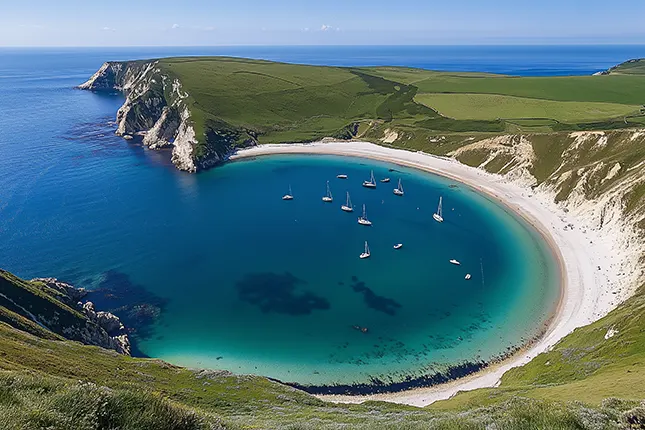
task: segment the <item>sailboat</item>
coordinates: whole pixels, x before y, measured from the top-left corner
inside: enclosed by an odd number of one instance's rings
[[[291,187],[289,184],[289,189],[288,193],[283,196],[282,199],[285,200],[293,200],[294,196],[293,198]]]
[[[365,245],[364,252],[360,254],[359,258],[364,259],[369,258],[371,254],[369,248],[368,243],[369,242],[365,241]]]
[[[372,224],[372,222],[367,219],[366,214],[366,208],[364,203],[363,205],[363,212],[362,216],[358,218],[358,223],[362,225],[369,226],[373,225]]]
[[[373,169],[371,172],[371,176],[369,181],[364,181],[362,185],[365,187],[370,188],[376,188],[376,182],[374,176]]]
[[[393,193],[398,196],[403,196],[404,194],[404,192],[402,186],[401,179],[399,179],[397,188],[393,190]]]
[[[440,223],[443,222],[442,211],[442,197],[440,197],[438,208],[436,213],[433,214],[433,216],[434,220]]]
[[[353,208],[349,193],[348,191],[347,194],[346,204],[341,206],[341,209],[346,212],[353,212]]]
[[[332,194],[330,190],[329,181],[327,181],[327,189],[326,194],[322,199],[323,202],[332,202],[333,200]]]

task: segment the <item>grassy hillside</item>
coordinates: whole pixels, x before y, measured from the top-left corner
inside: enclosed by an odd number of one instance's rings
[[[175,429],[340,429],[461,429],[517,429],[614,429],[640,411],[636,401],[609,401],[590,407],[583,404],[528,398],[536,396],[529,392],[521,396],[510,394],[493,402],[484,398],[476,407],[456,412],[464,402],[441,408],[426,409],[376,402],[354,405],[326,403],[305,393],[261,377],[233,375],[227,372],[194,370],[173,366],[158,360],[133,358],[100,348],[69,341],[37,336],[0,321],[0,421],[2,430],[35,429],[118,429],[122,430]],[[7,282],[23,282],[15,277]],[[609,387],[603,394],[612,394]],[[567,373],[563,363],[562,372]],[[527,374],[534,375],[529,368]]]
[[[434,108],[442,115],[457,119],[467,119],[494,120],[498,118],[509,119],[541,118],[554,119],[565,122],[583,122],[606,118],[614,118],[632,114],[638,114],[641,106],[625,104],[610,103],[548,100],[490,94],[421,94],[416,96],[415,101]]]
[[[612,68],[608,72],[609,74],[618,75],[622,74],[631,75],[645,75],[645,60],[641,59],[635,59],[623,63]]]
[[[645,101],[645,77],[633,73],[602,76],[521,78],[479,73],[447,73],[405,68],[346,68],[297,65],[245,59],[219,58],[172,58],[160,60],[159,65],[163,72],[179,80],[189,97],[196,133],[212,146],[239,144],[250,137],[260,143],[313,141],[324,137],[349,138],[359,137],[377,141],[383,138],[387,129],[400,131],[401,138],[394,141],[394,145],[411,145],[434,152],[431,143],[432,137],[443,134],[484,133],[501,133],[511,131],[550,131],[624,128],[645,124],[641,109]]]

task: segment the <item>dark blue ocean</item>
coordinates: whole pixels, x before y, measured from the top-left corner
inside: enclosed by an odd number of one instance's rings
[[[466,187],[438,177],[388,164],[349,158],[292,156],[270,157],[234,163],[196,175],[179,172],[169,162],[167,152],[153,152],[114,136],[114,117],[123,97],[74,90],[105,61],[181,55],[232,55],[309,64],[350,65],[397,65],[445,70],[478,71],[526,75],[591,74],[633,57],[645,56],[643,46],[533,47],[235,47],[195,48],[0,49],[0,266],[23,277],[54,276],[93,290],[92,297],[100,307],[118,312],[133,330],[139,354],[163,358],[175,363],[262,374],[304,384],[368,382],[375,377],[391,383],[432,373],[452,365],[489,359],[504,353],[538,333],[558,299],[557,274],[552,257],[537,233],[496,203]],[[370,191],[360,186],[371,170],[379,177],[402,178],[407,194],[402,198],[392,195],[393,182]],[[338,209],[348,190],[355,205],[366,204],[374,226],[367,229],[356,224],[356,214],[346,214]],[[440,196],[444,197],[446,223],[436,224],[431,217]],[[335,201],[326,205],[320,200],[329,179]],[[364,261],[358,258],[367,239],[374,257]],[[291,203],[280,200],[290,184],[296,197]],[[339,171],[350,175],[346,182],[334,178]],[[463,262],[459,267],[447,263],[453,257]],[[404,242],[403,250],[391,249],[396,242]],[[369,328],[365,334],[353,326]]]

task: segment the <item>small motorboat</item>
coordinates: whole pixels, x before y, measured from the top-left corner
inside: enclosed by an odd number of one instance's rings
[[[467,273],[469,274],[466,274],[464,279],[466,280],[470,280],[471,278],[471,274]]]
[[[396,244],[392,247],[396,250],[401,249],[403,245],[402,243],[397,243],[399,244]]]
[[[336,176],[338,177],[336,178],[341,179],[346,179],[349,177],[345,174],[340,174]]]
[[[282,197],[282,200],[293,200],[294,196],[293,198],[291,187],[289,184],[289,192]]]
[[[365,245],[364,252],[359,255],[360,259],[364,259],[369,258],[371,254],[370,253],[370,252],[367,240],[366,242],[365,240]]]
[[[455,265],[459,265],[461,264],[458,260],[454,259],[449,260],[450,263]]]
[[[386,183],[390,182],[390,178],[388,177],[384,178],[379,181],[382,183]]]

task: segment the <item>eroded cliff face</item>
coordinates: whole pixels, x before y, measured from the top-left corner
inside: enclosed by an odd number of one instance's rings
[[[130,62],[107,62],[86,82],[80,85],[80,89],[94,91],[116,91],[123,92],[126,98],[124,103],[117,113],[117,134],[127,139],[141,138],[144,145],[151,149],[172,148],[171,160],[178,169],[193,172],[210,167],[224,160],[229,155],[230,147],[211,148],[205,135],[197,135],[190,107],[190,97],[182,88],[181,82],[162,70],[157,61],[134,61]]]
[[[645,243],[642,239],[645,232],[645,149],[645,130],[626,130],[622,131],[593,131],[524,135],[506,135],[470,141],[448,155],[464,163],[500,175],[504,179],[533,190],[531,197],[541,198],[555,203],[584,224],[568,227],[601,231],[604,238],[613,238],[604,245],[614,250],[617,255],[624,255],[624,250],[630,250],[628,257],[612,263],[616,265],[616,285],[625,285],[632,289],[640,286],[645,276],[643,262],[645,258]]]

